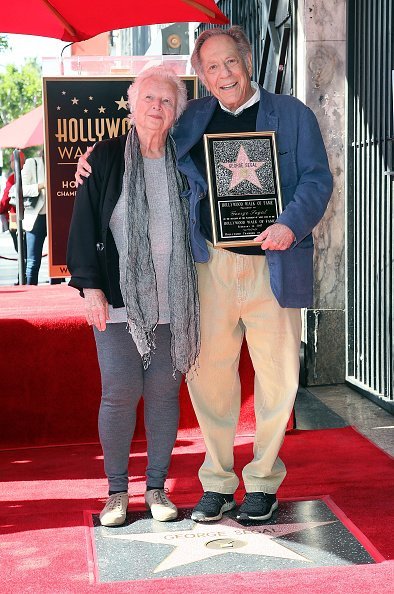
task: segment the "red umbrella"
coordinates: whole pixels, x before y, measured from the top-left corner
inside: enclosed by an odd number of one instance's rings
[[[43,110],[42,106],[40,106],[14,120],[0,129],[0,148],[17,148],[21,149],[33,146],[42,145],[44,141],[43,124]]]
[[[73,42],[85,40],[106,31],[142,25],[171,23],[176,22],[205,22],[221,25],[230,22],[217,7],[214,0],[150,0],[146,2],[134,0],[118,0],[114,2],[91,0],[18,0],[2,12],[0,24],[1,32],[27,34],[50,37]]]

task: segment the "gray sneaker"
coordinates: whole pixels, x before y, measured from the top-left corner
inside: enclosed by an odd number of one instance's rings
[[[178,511],[175,505],[170,500],[163,489],[152,489],[145,492],[145,500],[147,508],[150,509],[153,518],[161,522],[170,521],[176,519],[178,515]]]
[[[100,514],[100,519],[101,525],[110,527],[115,526],[119,526],[125,522],[129,498],[127,492],[123,492],[121,493],[117,493],[112,495],[108,498],[104,507]]]

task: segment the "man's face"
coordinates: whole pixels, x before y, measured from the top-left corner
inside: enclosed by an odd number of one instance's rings
[[[219,35],[209,38],[202,46],[200,52],[200,56],[204,79],[204,83],[209,91],[229,110],[234,111],[248,100],[253,95],[254,91],[249,80],[252,72],[252,62],[251,55],[248,56],[246,66],[239,52],[235,41],[230,37],[226,35]]]

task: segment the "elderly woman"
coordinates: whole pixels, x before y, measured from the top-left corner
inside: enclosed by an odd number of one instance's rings
[[[199,314],[195,270],[189,244],[187,184],[175,167],[175,147],[169,131],[186,106],[186,87],[173,71],[161,66],[145,70],[129,89],[129,102],[133,126],[128,134],[98,143],[89,158],[92,174],[78,190],[70,229],[67,262],[71,275],[70,285],[78,289],[85,298],[85,310],[88,323],[93,326],[102,381],[102,397],[99,415],[99,433],[104,455],[104,466],[109,485],[109,497],[100,515],[101,525],[116,526],[125,522],[128,503],[128,465],[131,442],[135,428],[137,404],[143,396],[148,463],[146,470],[146,504],[155,519],[166,522],[177,517],[177,508],[165,494],[164,485],[177,432],[179,415],[178,395],[181,378],[194,365],[199,348]]]

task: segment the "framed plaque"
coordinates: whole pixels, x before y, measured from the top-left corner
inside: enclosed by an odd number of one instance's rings
[[[208,188],[212,225],[212,237],[214,247],[231,247],[257,244],[252,240],[266,228],[274,223],[282,210],[282,204],[275,137],[275,131],[259,132],[216,134],[204,134],[204,141],[208,183]]]

